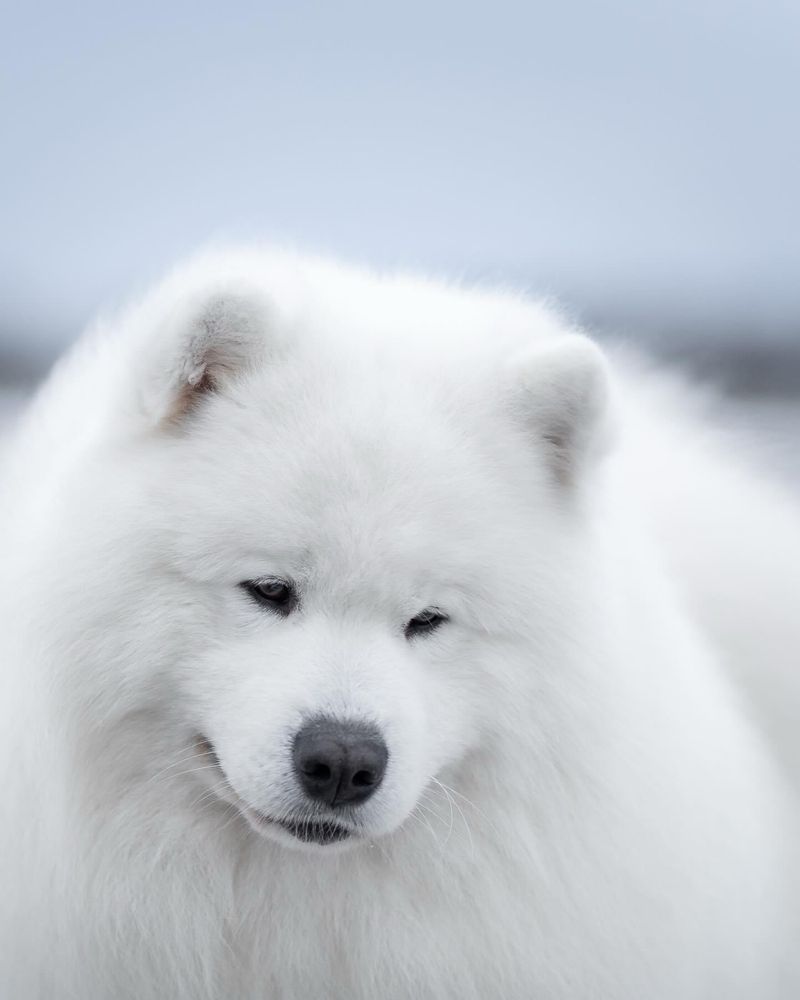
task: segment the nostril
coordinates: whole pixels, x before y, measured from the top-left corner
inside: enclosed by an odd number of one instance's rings
[[[360,770],[355,773],[352,778],[352,784],[357,787],[369,787],[376,783],[376,775],[372,772],[365,770]]]
[[[319,781],[329,781],[332,776],[331,768],[323,762],[312,762],[302,767],[303,773],[309,777]]]

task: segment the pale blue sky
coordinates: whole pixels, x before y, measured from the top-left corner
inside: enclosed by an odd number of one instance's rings
[[[47,346],[69,340],[96,310],[135,290],[175,258],[211,238],[270,237],[367,261],[418,266],[450,274],[507,278],[560,296],[589,318],[652,327],[732,328],[800,332],[800,5],[792,0],[563,1],[559,3],[338,3],[15,4],[7,5],[0,34],[0,106],[3,146],[0,210],[0,346]]]

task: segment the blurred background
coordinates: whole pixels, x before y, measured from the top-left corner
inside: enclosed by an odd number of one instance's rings
[[[780,467],[800,477],[800,5],[794,0],[562,0],[558,3],[355,2],[103,4],[86,0],[78,6],[33,2],[6,7],[0,49],[3,152],[0,191],[0,421],[7,418],[89,319],[140,290],[175,259],[209,241],[253,238],[279,241],[381,265],[399,265],[477,281],[504,281],[559,299],[571,314],[601,336],[620,335],[717,382],[731,399],[730,419],[757,429],[781,454]]]

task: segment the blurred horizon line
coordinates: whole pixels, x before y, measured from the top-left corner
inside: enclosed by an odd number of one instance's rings
[[[695,327],[677,326],[657,328],[646,331],[630,323],[609,323],[584,317],[579,324],[600,342],[625,344],[634,350],[717,386],[728,393],[739,395],[770,394],[787,398],[800,397],[800,329],[794,337],[787,337],[785,332],[766,333],[745,327],[735,329],[729,324],[710,324],[701,330]],[[67,353],[80,336],[62,343],[53,338],[34,336],[22,341],[0,323],[0,389],[19,387],[32,388],[43,380],[60,357]]]

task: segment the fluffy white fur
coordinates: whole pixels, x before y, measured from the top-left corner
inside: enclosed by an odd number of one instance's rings
[[[513,296],[365,272],[295,255],[244,251],[196,259],[126,313],[88,334],[45,384],[2,459],[1,686],[4,820],[0,832],[0,995],[18,1000],[321,1000],[542,998],[548,1000],[786,1000],[799,995],[798,857],[800,512],[792,499],[744,467],[697,415],[693,395],[626,358],[604,354],[541,305]],[[301,719],[318,712],[373,721],[385,736],[391,759],[384,784],[353,820],[354,835],[342,845],[307,846],[253,818],[289,814],[299,802],[286,749]],[[258,609],[237,584],[266,573],[298,582],[302,603],[288,619]],[[436,632],[408,641],[402,625],[428,605],[451,616]]]

